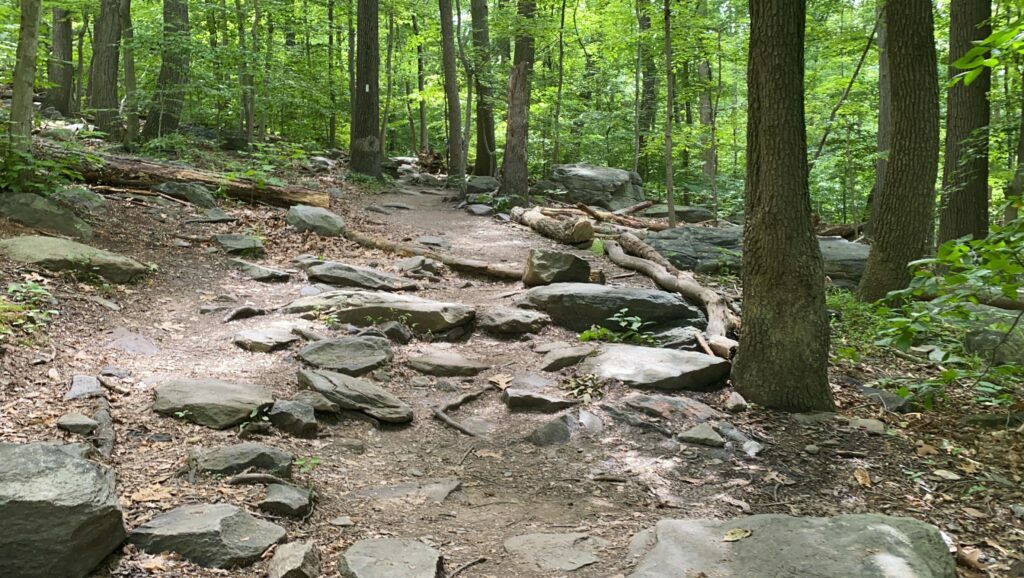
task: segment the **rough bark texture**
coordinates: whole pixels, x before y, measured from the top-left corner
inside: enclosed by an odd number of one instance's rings
[[[54,7],[52,11],[51,37],[52,41],[51,50],[47,71],[48,81],[53,85],[47,92],[43,107],[52,107],[66,117],[73,113],[72,107],[74,78],[72,21],[70,12],[64,9]]]
[[[425,66],[424,41],[420,36],[420,33],[415,14],[412,16],[413,33],[417,36],[417,67],[418,107],[419,119],[420,123],[419,128],[419,150],[424,152],[429,150],[429,134],[427,124],[427,117],[425,96],[426,74]]]
[[[860,297],[871,302],[884,297],[888,292],[905,288],[911,280],[907,265],[929,253],[932,237],[937,159],[939,149],[938,88],[932,7],[930,0],[902,0],[887,4],[885,18],[888,33],[892,90],[892,134],[887,172],[878,203],[878,211],[873,228],[874,242],[859,289]]]
[[[539,208],[525,209],[521,207],[514,207],[511,213],[512,220],[533,229],[545,237],[567,244],[574,245],[592,240],[594,236],[593,226],[588,219],[582,216],[566,220],[545,216]]]
[[[647,47],[647,43],[642,42],[639,47],[642,72],[641,92],[638,119],[638,134],[639,164],[642,175],[646,178],[650,177],[649,161],[644,153],[648,137],[654,128],[657,106],[657,69],[654,52]],[[638,26],[641,38],[651,29],[651,20],[645,6],[646,2],[642,2],[638,8]]]
[[[131,0],[120,0],[122,35],[121,43],[125,86],[125,101],[124,105],[126,128],[124,139],[129,146],[136,141],[139,134],[139,118],[137,96],[137,88],[133,41],[134,33],[131,12]]]
[[[674,88],[671,23],[671,0],[664,0],[663,8],[664,16],[663,22],[664,26],[664,45],[666,72],[666,116],[664,132],[665,144],[664,160],[665,164],[665,185],[669,227],[675,227],[677,223],[674,205],[674,171],[673,160],[674,156],[673,143]]]
[[[463,157],[463,152],[461,132],[461,113],[459,96],[454,35],[454,29],[452,21],[452,9],[450,0],[439,0],[440,18],[440,26],[442,42],[442,57],[444,85],[447,107],[448,127],[447,142],[449,183],[460,183],[465,175],[465,161]]]
[[[960,82],[947,89],[947,122],[938,243],[970,235],[977,239],[985,238],[988,231],[988,130],[990,112],[988,93],[991,82],[989,69],[983,66],[983,72],[970,85]],[[950,6],[950,64],[973,47],[973,43],[991,35],[991,25],[987,23],[991,15],[991,0],[953,0]],[[950,79],[959,74],[962,70],[949,65]]]
[[[101,0],[99,15],[96,20],[93,37],[93,52],[90,79],[90,107],[94,112],[94,122],[97,128],[115,138],[120,136],[121,130],[118,107],[119,46],[121,34],[120,0]]]
[[[351,125],[351,152],[350,167],[353,171],[374,177],[380,177],[381,173],[379,150],[379,70],[378,0],[358,0],[357,29],[356,80]]]
[[[1018,138],[1016,148],[1016,164],[1015,173],[1006,194],[1007,197],[1020,197],[1024,191],[1024,115],[1022,115],[1018,129]],[[1015,220],[1019,217],[1019,211],[1014,203],[1010,203],[1006,206],[1003,218],[1004,223]],[[1022,97],[1024,97],[1024,83],[1021,87],[1022,93]]]
[[[749,400],[766,407],[789,411],[831,410],[834,406],[827,377],[829,342],[829,328],[825,309],[823,260],[811,224],[811,218],[804,111],[804,47],[805,2],[801,0],[750,0],[751,28],[748,71],[747,175],[745,195],[746,217],[743,242],[743,330],[732,376],[737,390]]]
[[[29,152],[31,146],[31,132],[33,116],[33,105],[34,85],[41,7],[41,0],[20,0],[20,18],[19,39],[16,51],[16,62],[14,74],[14,82],[10,114],[10,133],[12,149]]]
[[[527,197],[529,187],[527,157],[528,123],[530,96],[530,76],[534,58],[534,41],[530,35],[521,35],[516,38],[513,65],[509,76],[508,91],[508,113],[505,149],[503,161],[503,179],[502,190],[507,194]],[[534,0],[519,0],[517,8],[518,16],[526,23],[532,19],[535,9]]]
[[[492,101],[493,91],[491,86],[489,29],[487,0],[471,0],[472,32],[472,39],[476,60],[477,71],[475,78],[477,96],[476,103],[476,134],[474,175],[483,176],[492,176],[496,174],[496,156],[495,125]]]
[[[185,96],[185,90],[188,79],[189,59],[188,43],[189,25],[188,0],[163,0],[163,32],[160,70],[150,110],[141,136],[147,140],[178,131],[179,123]]]

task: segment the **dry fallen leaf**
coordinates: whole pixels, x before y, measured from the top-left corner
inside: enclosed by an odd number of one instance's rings
[[[167,488],[157,485],[152,485],[134,492],[131,496],[131,500],[134,502],[156,502],[170,499],[172,496],[172,492]]]
[[[918,456],[923,457],[934,455],[939,455],[939,450],[935,447],[931,445],[927,444],[921,444],[916,448],[916,452]]]
[[[983,518],[987,518],[988,514],[977,509],[970,507],[963,507],[962,510],[970,517],[978,519]]]
[[[736,542],[746,538],[752,535],[752,531],[744,528],[736,528],[726,532],[723,538],[723,542]]]
[[[514,378],[510,375],[504,374],[500,374],[492,376],[487,380],[491,383],[496,386],[503,391],[508,388]]]
[[[860,486],[865,487],[872,487],[872,481],[870,475],[866,469],[862,468],[856,468],[854,471],[854,476]]]
[[[480,457],[501,458],[501,453],[485,449],[479,449],[474,452],[476,456]]]

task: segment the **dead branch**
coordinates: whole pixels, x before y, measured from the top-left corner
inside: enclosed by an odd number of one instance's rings
[[[539,208],[543,215],[551,217],[585,215],[599,222],[608,222],[613,223],[634,229],[645,229],[655,231],[665,230],[669,227],[666,222],[620,215],[590,207],[582,203],[577,203],[575,207],[569,208]]]
[[[421,256],[437,260],[452,269],[472,274],[506,280],[521,280],[524,272],[523,268],[439,254],[431,250],[413,245],[395,242],[363,233],[347,228],[344,234],[347,239],[364,247],[409,256]]]
[[[546,216],[537,208],[526,209],[519,207],[514,207],[510,213],[513,221],[531,228],[545,237],[567,244],[574,245],[591,241],[594,236],[593,224],[581,215],[574,220],[563,220]]]
[[[650,207],[655,203],[651,199],[637,204],[614,211],[613,214],[620,215],[630,215],[634,213],[645,209]]]
[[[226,483],[229,485],[271,485],[276,484],[289,485],[288,481],[273,475],[260,473],[243,473],[228,479]]]
[[[493,385],[489,384],[478,390],[465,394],[445,404],[433,408],[432,412],[435,418],[455,429],[463,433],[472,437],[480,437],[478,433],[472,431],[450,417],[447,412],[453,411],[465,404],[478,398],[488,391],[496,388]]]

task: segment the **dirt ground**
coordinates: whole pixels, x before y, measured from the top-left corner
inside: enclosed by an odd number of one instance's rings
[[[608,540],[599,562],[571,573],[582,578],[627,574],[634,563],[626,551],[630,537],[662,518],[730,518],[756,512],[807,515],[874,512],[911,516],[938,525],[961,550],[963,576],[1020,576],[1024,523],[1008,507],[1022,503],[1022,432],[972,429],[958,424],[957,400],[928,413],[892,414],[861,396],[856,386],[892,369],[900,360],[874,360],[834,369],[833,381],[842,416],[881,419],[889,429],[875,437],[835,419],[812,419],[755,409],[732,417],[733,424],[767,446],[755,459],[736,449],[691,446],[604,418],[604,430],[561,446],[535,447],[523,439],[550,415],[510,413],[494,391],[463,407],[454,415],[489,431],[482,439],[464,435],[431,418],[431,407],[497,379],[542,373],[534,344],[577,339],[573,332],[551,327],[525,340],[499,340],[477,331],[461,342],[395,346],[395,360],[372,378],[414,407],[415,419],[408,427],[383,426],[368,419],[349,415],[323,425],[318,439],[304,440],[275,433],[257,440],[290,452],[311,466],[295,473],[296,480],[316,490],[316,510],[305,520],[272,519],[288,529],[289,540],[313,540],[320,547],[325,575],[334,575],[337,557],[356,540],[377,537],[411,537],[432,544],[444,554],[449,572],[476,560],[460,577],[555,576],[525,569],[501,547],[504,540],[520,534],[582,532]],[[110,397],[118,439],[111,460],[129,529],[180,504],[222,501],[242,506],[267,519],[255,506],[264,493],[261,486],[230,486],[217,479],[182,475],[190,449],[237,442],[237,430],[215,431],[151,412],[153,386],[168,377],[207,377],[265,385],[280,399],[298,392],[296,347],[275,353],[248,353],[231,344],[234,333],[290,317],[279,313],[223,324],[222,313],[200,315],[199,308],[223,294],[269,310],[298,297],[307,281],[290,263],[300,253],[389,270],[401,256],[363,249],[348,241],[298,233],[284,226],[284,210],[228,204],[225,208],[240,222],[226,225],[185,224],[192,209],[174,204],[110,199],[110,214],[97,224],[94,244],[154,265],[154,273],[137,284],[121,288],[0,264],[4,283],[30,278],[46,285],[57,298],[60,315],[43,338],[0,342],[0,442],[74,438],[55,429],[55,420],[67,411],[89,409],[89,402],[63,402],[69,378],[113,366],[128,373],[120,383],[127,393]],[[453,254],[509,264],[521,264],[530,248],[556,246],[523,227],[457,211],[440,190],[409,187],[379,195],[345,185],[345,196],[332,202],[351,228],[397,241],[435,234],[448,241]],[[269,255],[260,263],[296,271],[288,283],[264,284],[246,279],[226,266],[226,256],[201,239],[229,230],[262,236]],[[439,282],[423,282],[417,296],[481,307],[515,304],[522,284],[467,277],[447,270]],[[151,556],[129,547],[109,560],[98,576],[262,576],[267,562],[232,571],[204,569],[171,556]],[[421,378],[402,362],[429,347],[450,348],[492,364],[492,369],[474,378]],[[457,477],[462,487],[438,504],[419,498],[375,499],[357,496],[359,490]],[[623,271],[590,251],[576,250],[615,283],[654,287],[646,278]],[[127,331],[144,337],[157,351],[127,352],[113,343]],[[728,391],[693,396],[721,410]],[[389,215],[365,212],[366,205],[408,204]],[[613,402],[629,392],[612,384],[599,402]],[[0,238],[28,232],[14,224],[0,221]],[[338,516],[351,516],[352,527],[331,525]],[[956,472],[958,481],[935,476],[935,469]],[[557,381],[574,373],[569,369],[545,377]]]

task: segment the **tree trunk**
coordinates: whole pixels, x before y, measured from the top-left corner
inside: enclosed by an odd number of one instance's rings
[[[553,140],[552,165],[556,165],[560,163],[559,137],[560,133],[560,117],[562,101],[564,78],[564,47],[565,49],[564,35],[566,0],[562,0],[561,4],[559,29],[558,36],[558,72],[557,89],[553,122]]]
[[[75,71],[75,83],[72,106],[74,114],[82,110],[82,102],[85,96],[85,91],[83,87],[84,67],[84,43],[89,24],[89,17],[88,12],[83,12],[82,17],[83,21],[77,35],[77,65]]]
[[[47,74],[48,80],[52,86],[47,92],[43,107],[52,107],[64,116],[70,116],[73,112],[73,92],[74,78],[72,21],[71,14],[68,10],[54,7],[52,11],[52,36],[51,54],[48,61]]]
[[[699,120],[706,140],[702,150],[702,170],[705,187],[713,188],[717,177],[717,152],[713,136],[714,115],[715,113],[712,100],[712,71],[707,49],[701,42],[700,59],[697,72],[700,85],[699,106]],[[701,0],[698,6],[698,15],[703,19],[708,18],[707,0]]]
[[[9,134],[11,150],[31,154],[31,133],[33,117],[33,106],[34,86],[39,30],[41,14],[41,0],[20,0],[20,24],[13,81],[13,92],[10,113],[10,130]]]
[[[385,80],[386,86],[385,98],[380,130],[380,155],[381,159],[387,158],[387,142],[391,111],[391,107],[393,88],[393,69],[392,65],[395,40],[395,35],[394,16],[392,11],[388,11],[388,30],[386,38]]]
[[[674,206],[674,191],[673,144],[674,87],[671,26],[671,9],[670,0],[664,0],[664,46],[666,66],[666,109],[665,132],[665,177],[666,199],[669,227],[674,228],[677,224]]]
[[[510,73],[508,88],[508,113],[505,149],[503,161],[503,190],[506,194],[523,197],[528,197],[528,161],[527,157],[529,105],[530,99],[530,77],[534,56],[533,37],[522,33],[516,39],[515,44],[514,65]],[[526,26],[533,18],[535,7],[534,0],[519,0],[517,10],[522,26]]]
[[[246,37],[246,22],[248,18],[247,12],[244,8],[241,0],[235,0],[238,42],[240,52],[239,65],[239,79],[241,90],[240,126],[248,144],[253,141],[255,117],[254,108],[253,79],[248,60],[249,56]]]
[[[493,92],[491,83],[490,50],[488,14],[488,0],[471,0],[471,13],[473,26],[472,37],[476,67],[475,81],[477,94],[476,101],[476,134],[474,175],[485,176],[494,176],[497,170],[496,159],[495,125],[493,107]]]
[[[465,163],[462,153],[463,149],[461,139],[461,116],[453,25],[451,0],[439,0],[444,86],[447,109],[447,143],[449,184],[458,184],[463,180],[465,173]]]
[[[640,174],[646,178],[651,178],[650,169],[645,150],[647,139],[654,128],[656,116],[657,100],[657,69],[653,51],[649,49],[644,40],[651,27],[651,19],[645,8],[647,0],[640,0],[637,5],[640,36],[640,55],[642,66],[642,85],[640,106],[638,146],[640,161]]]
[[[878,210],[874,224],[874,242],[859,288],[860,297],[870,302],[885,297],[888,292],[905,288],[910,282],[909,263],[926,255],[930,250],[932,236],[937,158],[939,149],[938,88],[932,6],[930,0],[903,0],[885,5],[886,30],[889,35],[889,61],[892,85],[892,133],[890,151],[884,186],[879,193]]]
[[[355,99],[353,103],[350,142],[351,151],[350,168],[355,172],[377,178],[381,176],[379,149],[379,57],[378,0],[357,0],[358,5],[357,24],[356,81]]]
[[[960,82],[947,89],[947,118],[938,243],[970,235],[975,239],[983,239],[988,232],[988,152],[990,109],[988,97],[991,82],[990,69],[983,66],[983,71],[970,85]],[[974,46],[975,42],[987,38],[991,32],[991,0],[953,0],[950,5],[949,62],[954,62]],[[949,64],[950,79],[963,72]]]
[[[328,131],[328,148],[334,148],[338,145],[336,143],[337,131],[337,98],[335,82],[334,61],[335,29],[335,0],[328,0],[328,53],[327,57],[328,71],[328,87],[329,93],[330,111]]]
[[[122,129],[118,112],[119,47],[121,33],[120,0],[101,0],[99,15],[95,22],[93,37],[93,49],[90,80],[90,106],[94,112],[94,123],[99,130],[105,132],[112,138],[116,139],[120,137]]]
[[[884,10],[883,0],[879,0],[881,6],[877,9],[880,13],[876,40],[879,53],[878,60],[878,90],[879,94],[876,145],[877,158],[875,164],[875,183],[868,200],[868,219],[864,234],[869,237],[874,237],[874,225],[879,209],[880,192],[883,190],[887,171],[892,130],[891,110],[892,104],[892,90],[889,60],[890,53],[887,27]]]
[[[426,102],[424,96],[426,79],[424,45],[424,39],[420,36],[420,32],[415,14],[412,20],[414,33],[417,37],[417,66],[418,106],[420,126],[419,147],[420,151],[425,152],[429,151],[429,142],[427,122]]]
[[[122,40],[121,44],[123,63],[125,90],[124,114],[126,122],[126,127],[124,138],[126,145],[130,147],[138,140],[139,132],[139,118],[137,96],[137,86],[133,43],[134,32],[131,14],[131,0],[121,0],[120,8],[121,12]]]
[[[732,376],[736,389],[749,400],[766,407],[788,411],[827,411],[834,408],[828,376],[829,328],[825,309],[823,260],[811,224],[804,108],[804,54],[805,0],[750,0],[750,36],[748,73],[747,176],[745,195],[746,217],[743,242],[743,329]]]
[[[179,127],[188,76],[190,42],[188,4],[187,0],[163,0],[163,37],[161,45],[161,65],[151,106],[142,135],[143,139],[148,140],[176,132]]]
[[[1015,199],[1018,204],[1022,193],[1024,193],[1024,114],[1022,114],[1018,129],[1016,149],[1016,162],[1015,173],[1013,178],[1009,185],[1005,196],[1010,199]],[[1003,224],[1008,223],[1019,218],[1019,211],[1015,202],[1011,202],[1006,205],[1003,217]],[[1022,109],[1024,109],[1024,80],[1020,84]]]
[[[350,112],[355,105],[356,95],[356,75],[355,56],[356,52],[355,41],[355,26],[354,22],[355,14],[354,0],[348,0],[347,31],[347,58],[348,70],[349,102]]]

